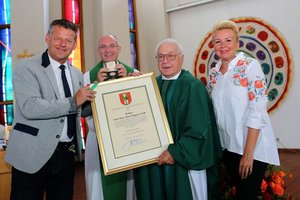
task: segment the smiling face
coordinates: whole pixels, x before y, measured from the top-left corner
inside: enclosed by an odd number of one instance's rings
[[[62,64],[65,63],[69,56],[76,47],[77,44],[76,39],[76,34],[73,30],[64,28],[65,27],[58,26],[54,26],[52,31],[46,35],[46,39],[45,39],[48,46],[48,52],[52,59],[53,59]]]
[[[108,35],[101,37],[99,40],[98,52],[100,57],[103,61],[108,62],[117,60],[118,57],[121,50],[121,48],[118,44],[117,39],[110,35]]]
[[[157,57],[158,67],[161,74],[168,78],[172,77],[179,73],[181,70],[182,65],[184,56],[179,53],[176,45],[171,43],[164,43],[166,44],[162,44],[158,49],[157,53]]]
[[[223,63],[224,62],[229,63],[230,61],[234,59],[236,53],[239,47],[239,42],[236,35],[233,30],[229,29],[223,29],[218,31],[217,31],[212,34],[212,40],[214,45],[214,49],[215,53],[219,56]]]

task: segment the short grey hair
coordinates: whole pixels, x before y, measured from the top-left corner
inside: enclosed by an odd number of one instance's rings
[[[165,44],[172,44],[176,46],[177,50],[179,55],[183,55],[183,48],[181,44],[177,41],[176,40],[171,38],[166,38],[168,39],[164,39],[160,41],[157,45],[155,49],[155,55],[159,54],[158,53],[158,51],[160,47],[161,46]]]
[[[116,44],[119,45],[119,42],[117,36],[110,34],[106,34],[108,35],[103,35],[98,39],[100,40],[105,37],[109,37],[115,40]]]

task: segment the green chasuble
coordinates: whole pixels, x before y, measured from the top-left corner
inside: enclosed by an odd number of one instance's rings
[[[176,163],[172,165],[160,165],[154,164],[138,168],[134,170],[135,184],[137,196],[137,200],[193,200],[188,174],[188,170],[201,170],[206,169],[208,184],[208,195],[210,200],[218,198],[213,195],[211,190],[217,188],[218,175],[217,164],[221,155],[221,147],[213,110],[210,100],[205,87],[202,82],[192,76],[188,71],[182,70],[177,80],[162,80],[161,75],[157,79],[168,120],[174,141],[174,144],[169,145],[168,149]]]
[[[121,172],[119,173],[106,176],[104,174],[103,168],[101,163],[100,164],[101,176],[102,185],[103,191],[103,195],[105,200],[126,200],[127,182],[127,171],[125,172]],[[90,70],[90,83],[97,81],[97,74],[99,70],[103,67],[104,62],[100,61],[97,65]],[[119,61],[117,61],[121,64],[126,68],[127,72],[127,74],[132,72],[135,70],[134,69],[123,63]],[[100,162],[102,161],[100,157]]]

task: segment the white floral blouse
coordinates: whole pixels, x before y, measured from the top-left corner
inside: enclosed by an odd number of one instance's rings
[[[248,128],[249,127],[261,130],[254,153],[254,159],[271,164],[279,165],[279,158],[275,138],[268,113],[267,112],[267,104],[268,102],[266,80],[261,68],[261,66],[257,60],[247,57],[241,52],[236,55],[235,59],[229,63],[228,70],[224,75],[220,72],[221,62],[217,63],[216,67],[212,68],[209,73],[209,80],[207,86],[208,91],[211,96],[218,126],[222,147],[232,152],[242,155],[246,140]]]

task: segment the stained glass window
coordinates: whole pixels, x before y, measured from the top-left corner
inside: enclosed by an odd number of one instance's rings
[[[77,46],[75,50],[72,53],[69,58],[70,63],[78,68],[79,70],[84,71],[81,56],[82,52],[81,43],[82,39],[81,34],[81,22],[80,5],[80,1],[78,0],[64,0],[62,1],[63,7],[63,14],[64,18],[77,24],[80,28],[78,33],[77,42]]]
[[[130,30],[134,30],[135,28],[135,21],[134,8],[134,4],[133,0],[128,0],[128,8],[129,22],[129,26]]]
[[[136,70],[138,66],[137,60],[137,56],[136,41],[136,34],[134,32],[130,32],[130,49],[131,57],[131,61],[132,67],[133,65]]]
[[[136,69],[138,69],[138,59],[137,42],[137,34],[135,9],[135,0],[128,0],[128,12],[129,22],[130,40],[130,45],[131,61],[131,65]]]
[[[1,80],[0,107],[0,124],[7,126],[11,125],[13,120],[13,99],[12,76],[12,54],[11,49],[10,16],[10,0],[0,0],[0,62]]]

